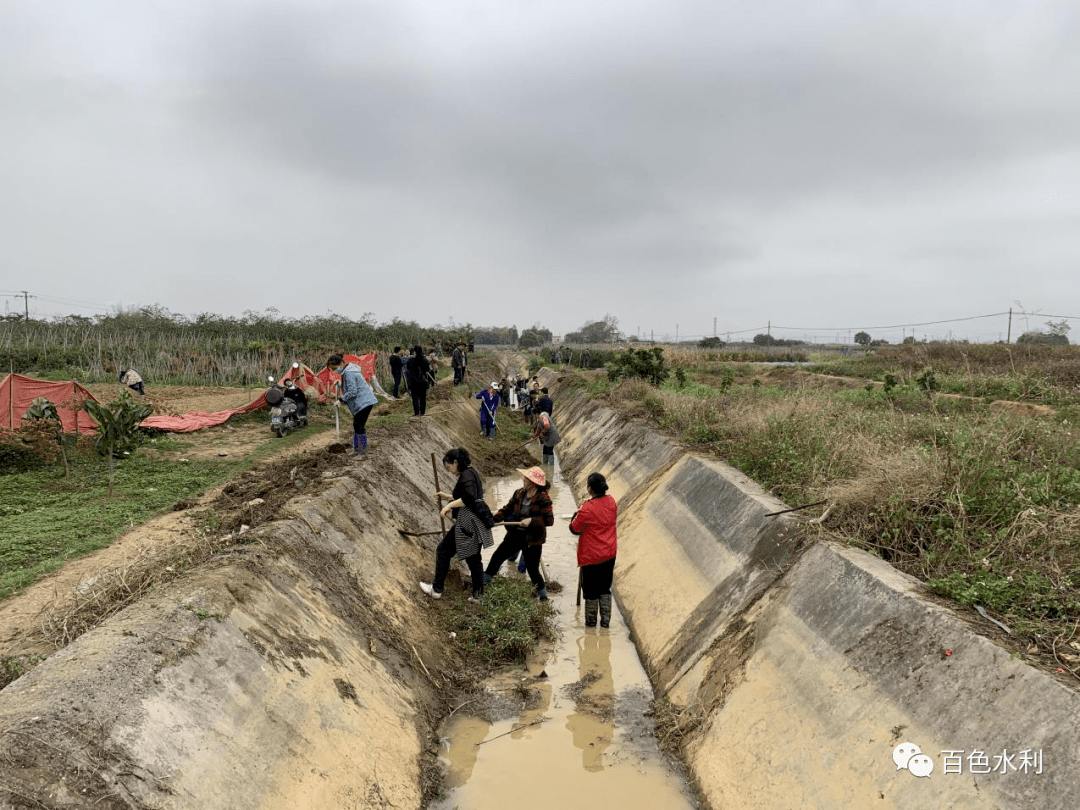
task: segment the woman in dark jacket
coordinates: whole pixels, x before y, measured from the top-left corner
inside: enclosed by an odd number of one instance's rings
[[[408,388],[411,396],[414,410],[414,416],[423,416],[426,412],[426,400],[427,390],[433,379],[430,363],[424,354],[423,348],[419,345],[415,345],[412,351],[412,355],[406,363]]]
[[[540,571],[540,562],[543,545],[546,539],[546,527],[553,525],[554,519],[551,500],[548,494],[549,486],[542,468],[534,467],[516,470],[523,478],[523,487],[514,492],[509,502],[493,515],[497,523],[520,523],[520,526],[507,526],[505,538],[492,554],[485,572],[485,582],[493,578],[505,561],[517,557],[523,550],[526,569],[534,586],[537,598],[542,601],[547,601],[546,583]]]
[[[443,516],[450,512],[455,524],[438,544],[435,554],[435,574],[432,583],[420,582],[420,588],[435,600],[441,598],[452,558],[456,556],[463,558],[469,567],[472,581],[472,595],[469,601],[479,601],[483,591],[484,580],[481,556],[481,548],[493,546],[491,531],[476,517],[475,508],[476,501],[483,498],[483,485],[478,473],[470,464],[470,456],[464,448],[456,448],[447,452],[442,461],[448,471],[459,476],[451,494],[440,491],[436,494],[439,499],[450,501],[440,509]]]
[[[587,477],[587,488],[590,498],[583,502],[571,520],[570,531],[578,537],[577,559],[581,576],[581,587],[585,602],[585,626],[595,628],[599,611],[600,627],[609,628],[611,615],[611,590],[617,547],[616,523],[617,519],[617,504],[611,496],[607,495],[608,485],[602,473],[594,472]]]

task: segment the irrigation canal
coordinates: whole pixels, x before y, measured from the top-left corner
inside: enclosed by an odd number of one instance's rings
[[[499,810],[511,806],[521,810],[600,806],[676,810],[695,807],[683,776],[671,768],[658,751],[652,720],[645,715],[654,694],[617,605],[613,604],[611,629],[584,627],[583,608],[576,606],[576,538],[569,532],[567,516],[576,509],[574,495],[557,474],[550,491],[557,520],[549,530],[543,558],[548,579],[562,583],[563,590],[550,596],[556,612],[558,639],[536,651],[524,670],[515,670],[491,681],[490,688],[503,692],[526,680],[540,697],[527,702],[519,716],[494,723],[466,714],[467,706],[448,720],[441,732],[448,771],[445,796],[431,805],[432,810]],[[506,502],[521,480],[515,476],[488,483],[487,499],[494,509]]]

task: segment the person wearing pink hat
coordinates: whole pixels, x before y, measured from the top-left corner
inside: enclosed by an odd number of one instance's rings
[[[540,571],[540,562],[543,545],[546,540],[546,528],[554,523],[552,503],[548,493],[549,486],[544,472],[539,466],[516,470],[523,478],[523,486],[514,492],[508,503],[494,514],[495,523],[511,523],[519,525],[506,526],[506,536],[490,557],[484,576],[485,583],[493,579],[504,562],[516,558],[520,552],[524,552],[525,565],[539,601],[547,601],[546,583]]]

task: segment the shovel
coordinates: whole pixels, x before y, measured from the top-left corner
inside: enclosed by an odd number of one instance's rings
[[[340,424],[339,413],[340,401],[336,399],[334,405],[335,421],[336,441],[340,442]]]

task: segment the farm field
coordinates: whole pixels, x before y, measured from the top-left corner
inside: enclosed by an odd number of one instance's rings
[[[36,435],[30,448],[43,462],[29,470],[0,475],[0,629],[0,685],[20,673],[29,657],[48,655],[108,613],[122,608],[161,577],[163,568],[174,574],[215,552],[223,535],[268,518],[284,500],[320,483],[322,473],[342,463],[331,406],[311,404],[309,425],[279,440],[270,432],[266,410],[235,417],[221,425],[183,434],[148,432],[130,457],[116,464],[115,492],[109,497],[105,460],[95,453],[87,437],[68,439],[69,475],[65,476],[57,448],[50,438]],[[140,400],[153,406],[155,415],[234,409],[256,397],[264,390],[224,386],[151,386]],[[373,450],[407,429],[412,406],[407,398],[378,404],[368,426]],[[449,398],[466,393],[441,384],[429,393],[429,411],[444,410]],[[117,383],[91,383],[85,387],[102,402],[112,402],[126,390]],[[130,570],[131,581],[98,581],[100,571]],[[509,465],[522,459],[500,444],[492,450]],[[525,439],[520,426],[506,425],[508,445]],[[341,419],[341,433],[347,442],[352,429],[347,415]],[[451,371],[440,369],[439,379],[446,383]],[[296,464],[310,473],[293,473]]]
[[[916,347],[900,347],[859,358],[837,358],[809,369],[726,362],[696,353],[664,352],[668,377],[657,387],[637,377],[615,382],[602,372],[578,372],[574,383],[631,417],[653,425],[697,451],[719,456],[794,506],[824,501],[803,513],[814,536],[856,545],[921,579],[932,593],[962,607],[983,633],[997,635],[1015,651],[1063,676],[1080,677],[1080,441],[1077,391],[1080,351],[1070,347]],[[1008,628],[1004,630],[976,612],[976,606]]]

